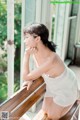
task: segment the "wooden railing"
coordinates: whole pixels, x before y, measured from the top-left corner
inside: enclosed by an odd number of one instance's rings
[[[40,97],[45,93],[46,87],[46,86],[42,77],[38,78],[40,79],[35,80],[35,81],[32,85],[30,89],[30,90],[27,91],[26,88],[21,89],[17,92],[8,100],[4,103],[0,105],[0,120],[2,119],[2,120],[19,120],[24,113],[25,115],[26,111],[28,111],[31,107],[31,106],[35,104]],[[62,118],[59,120],[69,120],[73,117],[73,119],[71,120],[78,120],[79,108],[77,102],[76,102],[69,112]],[[43,117],[43,115],[40,109],[39,113],[31,120],[41,120]],[[6,116],[6,119],[3,119],[5,116]],[[75,116],[76,119],[74,119]],[[28,120],[27,118],[26,120]]]

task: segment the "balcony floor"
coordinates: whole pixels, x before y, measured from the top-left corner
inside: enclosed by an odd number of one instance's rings
[[[76,66],[75,64],[75,66],[72,65],[68,67],[73,70],[75,72],[78,82],[78,87],[80,91],[80,66]]]

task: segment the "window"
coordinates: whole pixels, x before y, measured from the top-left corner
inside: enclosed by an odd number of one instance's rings
[[[25,24],[27,24],[35,22],[36,10],[36,0],[26,0],[25,3],[26,7],[25,5],[25,12],[26,10],[25,15]]]
[[[52,5],[52,30],[51,34],[51,38],[54,42],[53,37],[54,39],[54,32],[55,22],[56,10],[56,5]]]

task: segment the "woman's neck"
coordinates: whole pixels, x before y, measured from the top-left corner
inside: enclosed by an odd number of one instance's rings
[[[47,48],[47,47],[43,45],[44,46],[40,46],[37,48],[37,52],[35,53],[34,54],[35,57],[44,58],[50,57],[48,56],[53,52]]]
[[[52,52],[50,49],[43,45],[39,45],[36,52],[34,53],[34,57],[37,63],[39,64],[45,62],[45,59],[46,61],[48,57],[49,58],[51,56]]]

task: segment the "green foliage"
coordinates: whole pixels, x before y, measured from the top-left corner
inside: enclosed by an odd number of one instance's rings
[[[20,80],[18,76],[15,78],[14,85],[14,92],[15,92],[20,89],[20,81],[18,80]]]
[[[14,20],[15,26],[14,27],[15,31],[14,34],[15,34],[14,38],[16,47],[18,47],[19,48],[21,44],[21,3],[17,3],[19,4],[15,4],[15,9],[14,7],[15,11]]]
[[[7,15],[6,8],[6,4],[2,4],[0,1],[0,46],[3,50],[3,46],[5,39],[6,41],[7,35]]]
[[[6,57],[5,53],[7,54],[5,50],[4,45],[5,41],[7,41],[7,6],[6,2],[7,4],[6,0],[4,3],[0,1],[0,47],[4,52],[3,56],[0,56],[0,71],[1,69],[0,74],[0,102],[5,100],[7,97],[7,77],[5,76],[5,72],[7,69],[7,64],[4,57]],[[15,10],[14,13],[14,39],[15,49],[16,47],[15,52],[15,61],[14,65],[15,63],[14,67],[15,71],[14,69],[15,73],[15,78],[14,91],[17,91],[19,88],[19,83],[20,77],[19,79],[20,74],[19,76],[20,68],[20,53],[21,37],[21,3],[16,3],[15,1],[14,10]]]
[[[0,73],[0,103],[1,103],[5,100],[6,100],[8,96],[7,95],[8,90],[7,79],[7,73],[5,71],[4,73]],[[15,80],[14,87],[14,92],[15,92],[20,89],[19,81],[19,77],[17,75]]]
[[[6,71],[7,67],[7,62],[5,58],[3,57],[5,56],[0,56],[0,73],[2,73]]]
[[[20,73],[20,53],[21,39],[21,3],[16,4],[15,2],[15,10],[14,23],[15,23],[14,30],[15,28],[14,35],[15,35],[14,38],[15,42],[14,40],[16,48],[15,57],[15,71],[19,71]]]
[[[14,17],[14,41],[16,50],[15,55],[15,71],[18,71],[16,70],[20,71],[20,52],[21,38],[21,3],[15,3],[14,8],[15,12]],[[0,2],[0,19],[1,17],[0,22],[0,46],[4,51],[4,41],[8,40],[7,39],[7,7],[5,2],[4,4]]]
[[[7,78],[5,73],[0,73],[0,103],[4,101],[7,97],[7,88],[8,90],[7,85]]]
[[[54,31],[55,19],[56,18],[52,17],[52,33],[51,38],[53,41]]]

